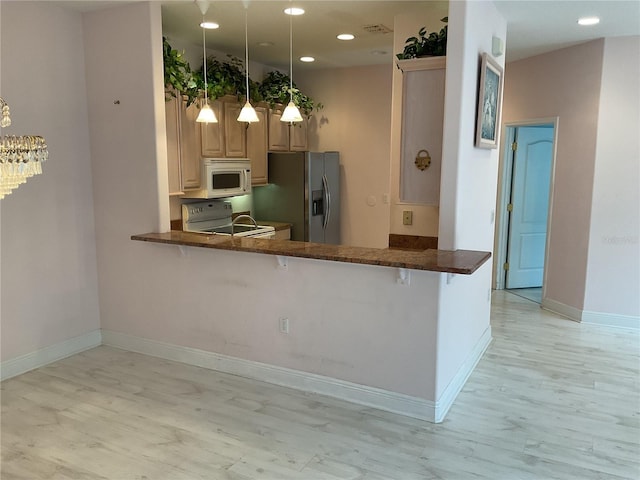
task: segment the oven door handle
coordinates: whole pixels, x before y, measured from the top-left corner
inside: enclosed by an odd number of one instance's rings
[[[245,169],[244,171],[243,169],[244,179],[243,191],[247,192],[250,188],[250,185],[247,184],[249,183],[248,176],[248,171]]]
[[[323,188],[326,200],[325,204],[326,204],[324,219],[323,225],[323,229],[327,230],[326,229],[330,219],[331,209],[331,195],[329,183],[326,174],[323,174],[322,180],[323,184]]]

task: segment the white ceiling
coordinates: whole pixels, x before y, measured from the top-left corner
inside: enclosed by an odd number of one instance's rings
[[[294,58],[309,54],[317,59],[312,65],[296,64],[298,68],[321,68],[359,65],[390,62],[393,55],[393,37],[394,17],[398,12],[424,16],[427,11],[427,18],[435,18],[439,28],[445,25],[438,20],[448,14],[448,1],[367,1],[295,0],[294,4],[305,8],[305,14],[293,17]],[[252,1],[248,5],[250,59],[276,67],[289,67],[289,16],[282,11],[292,4],[287,0]],[[219,23],[221,28],[207,32],[207,47],[244,58],[244,1],[213,1],[205,18]],[[177,38],[201,45],[202,33],[198,26],[202,17],[201,12],[193,2],[165,1],[163,5],[163,31],[171,43],[172,38]],[[371,25],[385,25],[390,33],[369,33],[362,28]],[[354,33],[357,39],[348,42],[337,40],[336,36],[341,33]],[[274,45],[269,47],[258,46],[259,42],[270,42]]]
[[[507,62],[547,52],[598,38],[633,35],[640,35],[640,0],[604,0],[592,1],[570,0],[551,1],[547,0],[499,0],[495,2],[499,11],[508,22],[507,45]],[[585,16],[598,16],[601,20],[598,25],[587,27],[577,25],[577,19]]]
[[[312,55],[318,60],[312,64],[296,63],[296,68],[319,68],[391,62],[393,34],[372,34],[362,30],[365,25],[384,25],[392,29],[394,16],[399,13],[423,16],[431,31],[440,26],[439,19],[447,14],[448,2],[432,0],[387,1],[379,0],[296,0],[293,2],[306,10],[305,15],[293,18],[294,38],[294,58],[304,55]],[[592,1],[570,0],[496,0],[495,4],[508,23],[506,60],[512,61],[601,37],[629,35],[640,35],[640,0],[602,0]],[[277,67],[288,67],[288,37],[289,17],[282,12],[292,2],[285,0],[213,0],[205,19],[218,21],[220,29],[207,31],[207,47],[244,57],[244,7],[248,4],[250,56],[252,60]],[[202,33],[199,24],[202,16],[194,0],[162,0],[164,34],[170,39],[201,45]],[[108,7],[114,3],[131,3],[132,0],[114,1],[78,0],[57,3],[82,11]],[[580,27],[576,22],[580,16],[596,15],[601,18],[600,24],[592,27]],[[336,35],[347,31],[356,34],[356,40],[349,42],[337,41]],[[272,47],[259,47],[257,42],[273,42]]]

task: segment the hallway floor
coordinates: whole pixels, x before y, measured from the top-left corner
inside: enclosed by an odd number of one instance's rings
[[[443,423],[437,425],[341,401],[104,346],[68,358],[2,383],[1,456],[1,480],[26,479],[192,480],[196,479],[273,480],[425,480],[430,479],[553,480],[637,480],[640,476],[639,333],[575,323],[542,310],[535,303],[500,290],[493,295],[492,322],[494,340],[472,374]]]
[[[541,305],[542,299],[542,287],[534,287],[532,288],[527,288],[509,289],[505,290],[510,293],[529,300]]]

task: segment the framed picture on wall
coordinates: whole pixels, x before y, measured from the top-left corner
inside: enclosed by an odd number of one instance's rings
[[[498,147],[498,143],[500,130],[500,122],[502,99],[503,70],[497,62],[487,53],[483,53],[482,56],[478,100],[476,138],[475,147],[494,149]]]

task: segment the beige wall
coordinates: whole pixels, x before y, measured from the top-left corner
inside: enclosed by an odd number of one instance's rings
[[[640,89],[640,36],[609,38],[605,40],[595,157],[595,165],[591,211],[587,273],[583,320],[604,321],[607,315],[636,316],[635,326],[640,326],[637,321],[640,314],[640,252],[639,244],[640,222]]]
[[[388,246],[389,220],[389,174],[391,107],[390,95],[392,67],[388,65],[320,70],[303,73],[296,76],[296,84],[313,98],[324,105],[322,111],[313,113],[309,128],[309,149],[313,151],[336,150],[340,152],[341,168],[341,243],[354,246],[375,247],[384,247]]]
[[[44,136],[49,146],[50,158],[44,165],[42,175],[33,177],[0,202],[2,211],[1,268],[2,276],[1,331],[2,359],[15,358],[99,329],[98,296],[92,187],[89,152],[87,107],[81,20],[80,14],[67,12],[58,7],[34,2],[2,2],[2,96],[10,104],[13,124],[1,134],[38,134]]]
[[[546,298],[557,304],[580,310],[584,308],[586,270],[590,229],[598,121],[604,40],[598,40],[507,64],[506,68],[503,116],[503,123],[511,123],[539,118],[559,117],[556,151],[556,161],[553,181],[546,277]]]

